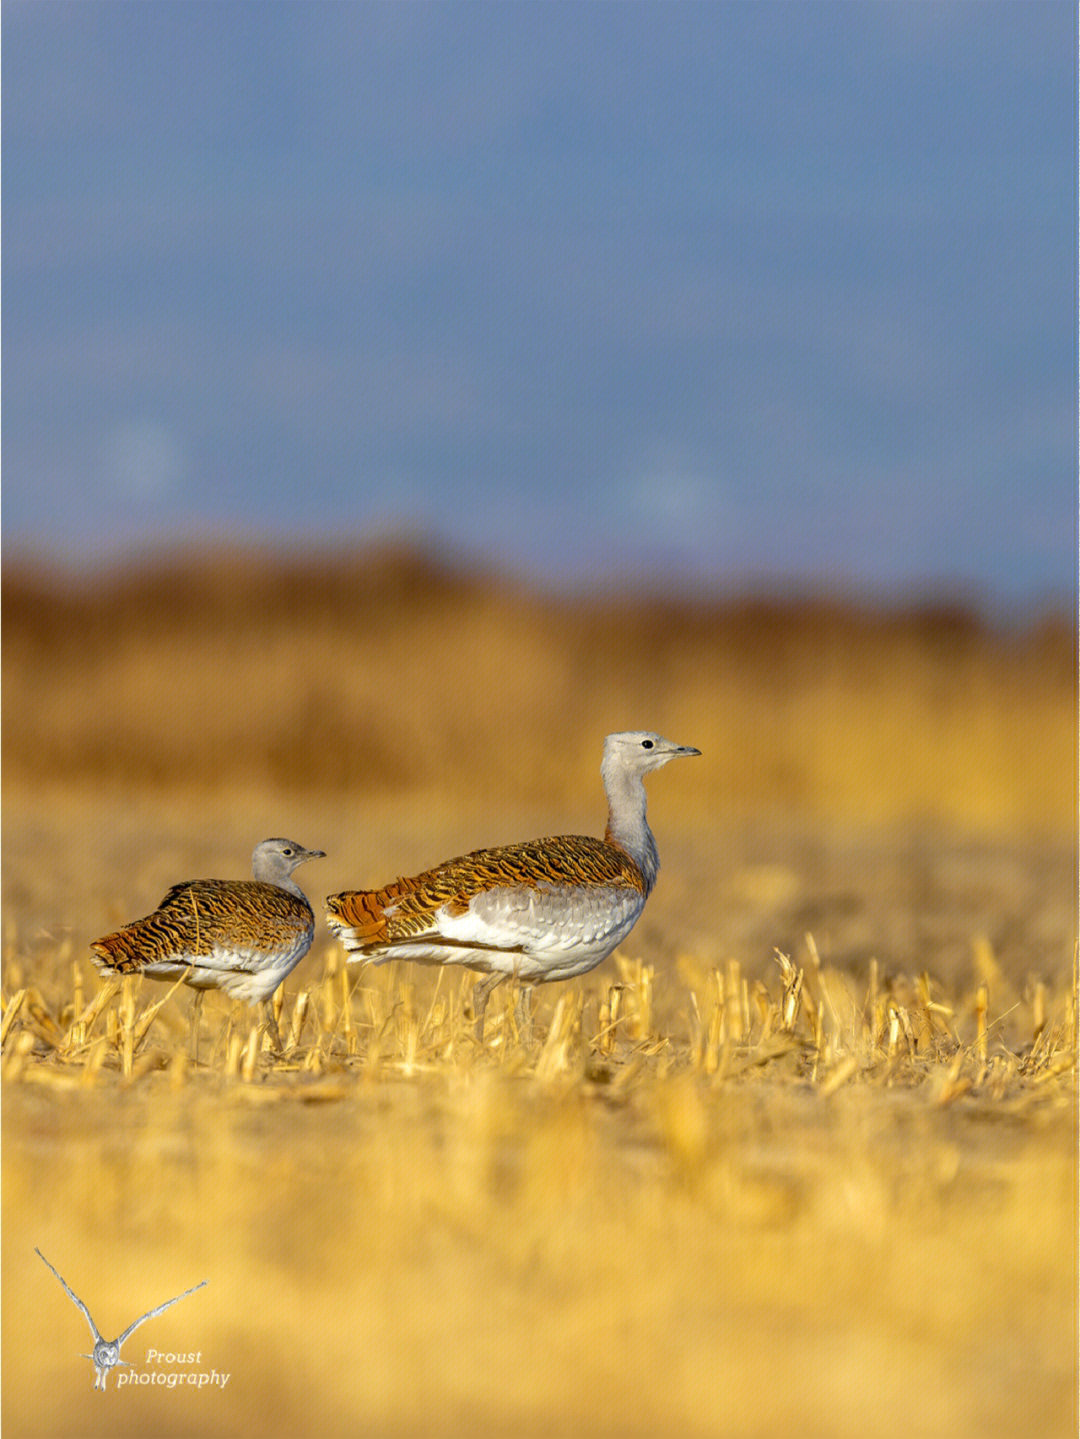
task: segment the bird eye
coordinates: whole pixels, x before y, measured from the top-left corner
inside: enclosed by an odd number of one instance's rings
[[[286,847],[284,847],[281,852],[283,856],[287,857],[291,857],[293,854],[293,849]]]
[[[650,739],[646,739],[642,741],[642,748],[649,749],[653,748],[653,741]]]

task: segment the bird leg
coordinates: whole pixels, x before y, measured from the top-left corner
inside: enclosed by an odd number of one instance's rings
[[[266,1028],[270,1036],[273,1050],[276,1055],[280,1055],[282,1051],[281,1041],[273,1006],[273,996],[271,995],[264,1003]]]
[[[194,1067],[198,1065],[198,1059],[201,1010],[206,991],[200,988],[195,990],[191,1011],[189,1040],[191,1061]]]
[[[475,1017],[475,1035],[479,1042],[483,1043],[485,1013],[489,997],[494,988],[506,977],[502,973],[492,972],[482,977],[473,988],[472,995],[472,1001]]]
[[[515,1019],[521,1043],[527,1047],[531,1047],[533,1038],[532,1013],[532,996],[533,986],[529,984],[519,984],[518,992],[515,1005]]]

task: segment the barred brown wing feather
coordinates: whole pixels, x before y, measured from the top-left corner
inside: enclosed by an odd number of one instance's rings
[[[357,938],[374,941],[385,938],[386,926],[383,910],[389,890],[345,892],[327,897],[328,918],[333,928],[337,922],[354,930]]]
[[[153,962],[166,960],[174,955],[207,956],[234,945],[271,954],[294,940],[295,936],[313,927],[313,913],[305,900],[277,886],[259,881],[224,881],[206,880],[172,886],[155,912],[90,945],[92,953],[120,973],[136,971]]]
[[[352,929],[351,939],[366,946],[407,941],[432,932],[436,915],[441,910],[454,917],[466,913],[476,897],[500,890],[574,890],[598,888],[644,892],[643,875],[628,854],[613,843],[587,836],[562,836],[473,851],[413,877],[401,878],[380,890],[349,892],[329,897],[327,902],[332,926]]]

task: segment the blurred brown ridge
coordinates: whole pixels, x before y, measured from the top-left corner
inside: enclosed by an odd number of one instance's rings
[[[8,562],[3,580],[4,756],[8,785],[81,784],[198,789],[257,784],[352,794],[499,792],[517,804],[594,794],[601,736],[614,728],[647,727],[700,747],[707,758],[681,793],[686,818],[783,811],[877,823],[928,817],[963,825],[1068,830],[1075,814],[1075,637],[1068,619],[1053,616],[1006,634],[959,605],[870,608],[827,599],[723,600],[639,595],[560,598],[530,590],[502,576],[448,565],[419,548],[385,546],[292,556],[256,549],[181,552],[126,566],[83,583],[31,563]]]

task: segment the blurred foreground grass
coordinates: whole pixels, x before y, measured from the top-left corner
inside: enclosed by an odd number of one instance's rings
[[[182,1006],[170,999],[143,1025],[162,989],[132,986],[106,1004],[51,1003],[24,986],[5,1011],[4,1421],[7,1434],[747,1435],[1068,1435],[1075,1429],[1076,986],[1033,993],[1006,1016],[992,1012],[985,981],[958,997],[929,979],[861,988],[818,961],[812,945],[797,961],[778,958],[768,983],[683,962],[666,979],[623,957],[612,975],[541,992],[537,1043],[526,1051],[514,1031],[511,995],[494,1006],[484,1049],[468,1029],[469,975],[345,970],[331,948],[313,961],[318,978],[282,1005],[283,1058],[264,1052],[246,1011],[211,1005],[199,1071],[187,1064]],[[225,1389],[116,1388],[93,1394],[83,1321],[32,1252],[36,1244],[59,1267],[110,1333],[147,1305],[207,1276],[209,1286],[129,1341],[128,1359],[146,1373],[146,1347],[201,1354],[193,1369],[231,1374]]]
[[[1060,621],[1002,635],[960,611],[624,600],[569,605],[444,570],[413,554],[287,562],[239,554],[121,574],[74,593],[49,576],[9,567],[4,599],[3,1418],[7,1435],[663,1436],[1072,1435],[1076,1428],[1076,1089],[1074,643]],[[176,879],[245,873],[254,841],[281,832],[329,852],[303,875],[311,896],[384,880],[477,845],[603,826],[599,741],[608,729],[653,727],[704,750],[693,773],[654,776],[649,805],[663,860],[659,885],[623,953],[577,983],[537,991],[537,1041],[526,1049],[513,1028],[512,996],[496,991],[483,1050],[468,1031],[470,975],[402,967],[357,972],[321,936],[282,996],[283,1058],[265,1052],[246,1012],[208,998],[199,1069],[186,1061],[188,994],[150,985],[103,995],[86,956],[89,939],[148,910]],[[202,1353],[199,1368],[231,1373],[227,1388],[93,1388],[85,1322],[33,1252],[39,1246],[112,1335],[144,1309],[206,1277],[209,1286],[135,1333],[123,1355],[143,1369],[146,1348]]]

